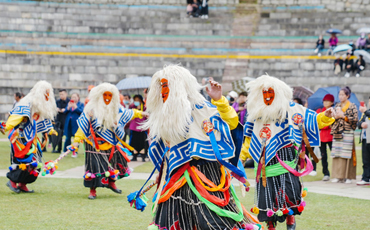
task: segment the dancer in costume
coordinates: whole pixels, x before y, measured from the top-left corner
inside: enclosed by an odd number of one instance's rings
[[[332,108],[328,109],[324,112],[318,114],[306,108],[291,101],[293,94],[292,89],[286,84],[276,78],[265,75],[253,81],[249,82],[246,86],[249,92],[247,105],[248,109],[248,119],[245,125],[244,134],[246,136],[241,155],[241,160],[245,161],[247,157],[255,159],[256,185],[255,207],[251,210],[257,215],[260,222],[264,221],[268,222],[268,229],[275,229],[277,221],[282,222],[287,221],[287,229],[295,229],[295,215],[300,215],[305,207],[305,203],[303,199],[307,193],[299,179],[302,176],[306,175],[312,171],[313,167],[311,162],[305,154],[305,151],[309,151],[315,160],[318,161],[316,157],[313,153],[311,147],[320,145],[320,140],[319,129],[334,123],[334,118],[332,118],[334,112]],[[305,170],[300,173],[298,170]]]
[[[68,147],[71,150],[76,150],[81,141],[85,141],[85,165],[84,186],[90,188],[90,192],[89,199],[96,199],[96,187],[103,187],[110,188],[113,192],[121,194],[122,191],[115,186],[115,181],[121,178],[126,177],[130,174],[130,170],[127,164],[129,160],[126,153],[130,153],[125,147],[131,148],[127,144],[122,141],[124,134],[124,128],[127,122],[138,117],[142,118],[143,112],[135,110],[127,110],[120,106],[119,99],[119,92],[115,85],[107,83],[103,83],[98,86],[93,88],[89,95],[89,100],[83,112],[77,121],[79,128],[76,132],[73,145]]]
[[[11,162],[10,171],[6,174],[10,181],[6,184],[12,191],[18,193],[20,192],[33,193],[34,191],[27,188],[26,184],[33,183],[38,177],[42,163],[42,150],[48,142],[46,134],[44,142],[42,144],[37,136],[38,133],[53,134],[57,135],[53,128],[51,120],[53,120],[57,111],[52,85],[45,81],[38,81],[27,96],[22,99],[11,111],[5,127],[5,131],[10,131],[8,137],[11,143]]]
[[[213,100],[211,105],[200,93],[201,87],[194,76],[185,68],[175,65],[171,65],[155,73],[152,79],[147,101],[147,110],[150,116],[143,128],[150,129],[150,137],[153,142],[149,149],[149,157],[160,172],[158,179],[158,188],[153,209],[155,213],[154,221],[147,229],[172,229],[191,230],[196,229],[200,230],[213,229],[249,229],[258,228],[248,216],[248,212],[243,212],[243,208],[231,183],[231,174],[241,181],[246,182],[245,172],[238,157],[234,153],[234,144],[231,137],[230,130],[235,128],[238,123],[238,118],[236,113],[222,94],[221,84],[210,80],[210,87],[206,90]]]

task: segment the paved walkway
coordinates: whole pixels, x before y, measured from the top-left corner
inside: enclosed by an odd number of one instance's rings
[[[318,181],[314,182],[305,182],[304,185],[309,190],[307,191],[320,194],[333,195],[359,199],[370,200],[370,190],[369,186],[357,186],[355,182],[351,184],[337,183]],[[72,178],[81,179],[84,174],[84,165],[64,171],[57,171],[55,175],[52,176],[48,175],[45,177],[64,178]],[[129,162],[129,167],[134,169],[133,173],[125,179],[140,179],[145,180],[149,177],[149,173],[139,173],[135,172],[135,168],[145,163],[141,162]],[[5,177],[8,170],[0,170],[0,176]],[[255,187],[255,180],[249,180],[252,187]],[[234,178],[233,183],[235,186],[239,186],[239,183]],[[361,176],[357,176],[357,181],[361,180]],[[156,178],[156,174],[152,177],[152,178]]]

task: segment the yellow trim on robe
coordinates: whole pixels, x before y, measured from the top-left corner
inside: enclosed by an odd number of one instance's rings
[[[240,155],[240,159],[243,161],[247,160],[248,158],[252,158],[249,153],[249,150],[251,139],[250,137],[245,137],[244,144],[243,142],[242,149]]]
[[[75,142],[80,143],[83,139],[84,141],[85,137],[84,133],[81,128],[78,128],[77,132],[75,133],[73,143],[77,143]]]
[[[317,120],[319,128],[320,129],[330,125],[335,122],[335,120],[334,118],[330,118],[326,116],[325,117],[325,112],[322,112],[317,115]],[[251,139],[250,137],[245,137],[240,156],[240,159],[244,161],[245,160],[248,158],[252,158],[251,157],[249,153],[249,150]]]
[[[319,128],[320,129],[325,128],[323,127],[329,126],[335,122],[335,118],[330,118],[326,116],[325,117],[325,112],[322,112],[317,115],[317,120]]]
[[[6,126],[5,131],[8,131],[12,129],[16,126],[21,123],[24,117],[25,116],[19,115],[10,115],[6,123]]]
[[[213,100],[211,101],[213,105],[217,106],[217,110],[218,110],[222,119],[229,125],[231,131],[237,127],[239,120],[238,116],[236,112],[229,104],[227,99],[223,96],[222,97],[220,100],[216,101]]]

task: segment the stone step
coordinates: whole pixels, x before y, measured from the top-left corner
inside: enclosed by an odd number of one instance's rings
[[[164,5],[165,6],[186,6],[186,2],[182,0],[53,0],[53,2],[49,2],[48,0],[34,1],[27,1],[27,3],[22,3],[22,1],[2,0],[1,2],[5,4],[17,4],[40,5],[57,5],[67,7],[70,5],[77,5],[81,8],[92,7],[98,8],[99,7],[115,7],[119,6],[124,7],[129,6],[146,7],[147,5],[151,5],[160,7]],[[239,4],[239,0],[213,0],[210,3],[211,6],[217,5],[218,6],[235,5]],[[255,2],[254,0],[251,2]]]

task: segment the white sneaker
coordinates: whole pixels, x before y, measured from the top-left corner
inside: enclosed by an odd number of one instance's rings
[[[320,53],[318,53],[318,56],[321,57],[323,55]]]
[[[73,152],[72,155],[73,158],[77,158],[77,153],[75,152]]]
[[[315,171],[311,171],[308,175],[312,176],[316,176],[317,174],[317,172]]]
[[[349,78],[350,76],[349,72],[348,74],[347,72],[344,77]]]
[[[360,77],[360,74],[357,73],[356,76],[356,78]]]
[[[335,178],[330,181],[333,183],[338,183],[339,181],[339,179],[337,178]]]
[[[314,52],[317,54],[318,52],[318,48],[317,50],[316,48]]]
[[[208,15],[204,15],[204,19],[208,19]]]
[[[356,184],[360,186],[366,185],[370,185],[370,182],[367,182],[363,180],[360,181],[356,183]]]
[[[330,180],[330,176],[326,175],[325,175],[322,180],[323,181],[329,181]]]
[[[345,183],[347,184],[351,184],[353,182],[349,179],[346,179]]]

